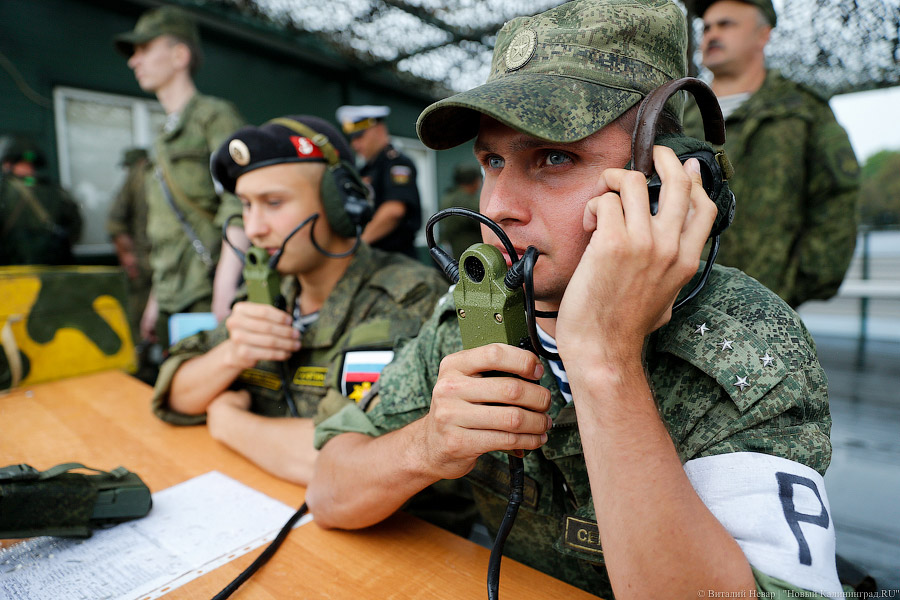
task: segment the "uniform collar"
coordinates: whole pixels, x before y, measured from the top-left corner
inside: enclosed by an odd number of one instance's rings
[[[181,110],[176,123],[169,131],[164,130],[164,136],[168,139],[175,137],[182,131],[187,121],[194,109],[201,95],[199,92],[195,92]]]
[[[343,333],[347,321],[351,316],[351,307],[358,292],[376,270],[375,260],[371,249],[366,243],[361,242],[346,271],[319,310],[320,317],[307,331],[303,338],[303,345],[307,348],[331,347]],[[294,277],[294,302],[299,292],[299,285]]]

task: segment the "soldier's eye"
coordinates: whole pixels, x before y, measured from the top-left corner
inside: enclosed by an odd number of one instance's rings
[[[570,157],[566,154],[558,151],[549,151],[546,156],[545,160],[547,164],[553,166],[557,165],[561,165],[571,161]]]
[[[503,167],[505,163],[503,159],[497,156],[490,156],[487,161],[489,167],[493,169],[499,169]]]

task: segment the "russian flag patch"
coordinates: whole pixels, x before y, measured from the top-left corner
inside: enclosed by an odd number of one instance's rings
[[[372,386],[379,379],[382,369],[393,360],[394,352],[390,350],[382,351],[350,351],[345,353],[342,370],[340,388],[342,394],[358,403]]]

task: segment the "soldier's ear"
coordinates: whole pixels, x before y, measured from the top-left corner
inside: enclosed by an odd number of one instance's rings
[[[179,69],[189,69],[192,58],[192,52],[188,44],[174,37],[171,39],[172,47],[172,55],[175,66]]]

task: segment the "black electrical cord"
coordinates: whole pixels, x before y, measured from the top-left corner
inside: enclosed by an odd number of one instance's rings
[[[674,304],[672,309],[673,313],[678,310],[689,301],[694,298],[705,285],[708,279],[717,256],[720,244],[720,239],[718,235],[712,237],[712,241],[706,264],[698,282],[686,296]]]
[[[491,550],[488,567],[487,586],[489,600],[497,600],[499,596],[499,585],[500,565],[505,542],[512,528],[520,505],[524,498],[524,462],[522,458],[510,454],[508,458],[510,478],[510,489],[508,506],[501,522]]]
[[[298,520],[309,511],[306,502],[297,510],[285,524],[273,540],[253,562],[231,582],[217,594],[211,600],[224,600],[228,598],[260,568],[267,562],[283,542],[292,528]]]
[[[289,240],[299,231],[309,223],[315,223],[319,217],[319,213],[314,213],[305,219],[288,234],[283,241],[278,251],[273,254],[269,261],[269,267],[275,270]],[[321,247],[314,237],[314,226],[310,230],[310,240],[317,251],[330,258],[343,258],[352,255],[358,248],[361,241],[362,226],[357,226],[354,244],[348,251],[341,253],[333,253]],[[227,233],[227,228],[232,220],[242,215],[234,214],[229,216],[223,224],[222,229],[222,233],[223,239],[243,263],[245,259],[245,253],[236,247],[229,239]]]
[[[475,220],[485,225],[495,233],[503,245],[513,264],[519,261],[518,254],[508,237],[498,224],[480,213],[464,208],[454,207],[439,211],[430,217],[426,224],[426,242],[433,259],[451,282],[455,284],[459,279],[458,274],[459,270],[458,261],[445,252],[435,241],[433,229],[436,223],[445,218],[453,216],[461,216]]]
[[[511,264],[504,281],[508,289],[515,289],[524,284],[526,315],[526,321],[533,350],[540,356],[552,360],[560,360],[558,355],[547,350],[541,342],[536,330],[535,318],[555,318],[559,313],[535,310],[533,289],[533,271],[539,252],[535,247],[529,246],[521,260],[510,239],[498,224],[482,214],[465,208],[453,207],[438,212],[431,216],[426,224],[426,240],[431,256],[452,283],[458,283],[459,262],[447,254],[435,241],[433,230],[436,223],[445,218],[457,216],[473,219],[489,227],[501,242],[510,258]]]
[[[351,248],[345,252],[341,253],[333,253],[322,248],[315,239],[313,234],[314,230],[314,227],[310,229],[310,239],[313,245],[319,252],[328,257],[333,258],[343,258],[354,254],[360,245],[361,239],[362,227],[357,224],[355,241]],[[312,218],[316,219],[320,216],[316,213]]]

